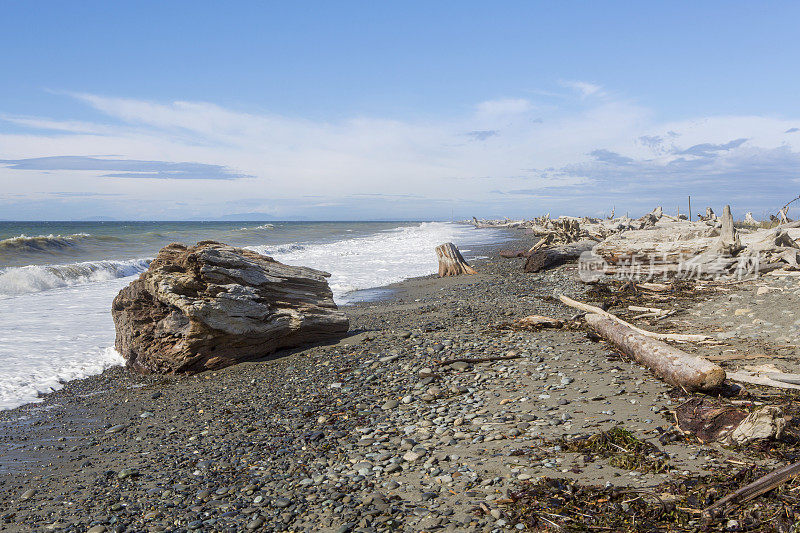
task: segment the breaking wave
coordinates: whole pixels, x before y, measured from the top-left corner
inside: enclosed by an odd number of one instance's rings
[[[426,222],[413,226],[406,226],[378,232],[369,236],[349,238],[327,243],[317,243],[250,246],[246,248],[272,257],[281,262],[312,267],[331,273],[329,284],[338,303],[350,302],[352,292],[391,284],[409,278],[438,272],[438,263],[434,250],[437,245],[450,241],[465,245],[495,241],[501,239],[500,234],[482,230],[478,232],[472,227],[440,222]]]
[[[19,295],[44,291],[56,288],[126,277],[138,274],[146,270],[150,263],[150,259],[135,259],[126,261],[119,261],[107,260],[75,263],[60,265],[33,265],[21,267],[8,267],[0,269],[0,297]]]
[[[102,241],[119,240],[109,236],[97,236],[87,233],[77,233],[70,235],[51,235],[28,236],[24,234],[11,238],[0,240],[0,255],[9,254],[7,255],[34,253],[56,253],[60,251],[77,247],[83,242],[88,241]]]

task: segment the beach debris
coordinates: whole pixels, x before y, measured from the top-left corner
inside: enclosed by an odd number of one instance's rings
[[[766,364],[757,366],[747,366],[740,370],[728,374],[728,378],[734,381],[777,388],[788,389],[800,389],[800,374],[788,374],[783,372],[773,364]]]
[[[534,273],[561,265],[567,262],[576,260],[585,252],[591,251],[597,242],[593,240],[581,240],[573,243],[541,248],[533,251],[529,251],[528,259],[525,263],[523,268],[525,272]]]
[[[128,367],[143,373],[181,374],[221,368],[243,361],[260,358],[277,350],[340,337],[348,331],[348,317],[334,303],[325,272],[304,267],[286,265],[253,251],[210,241],[202,241],[193,246],[174,243],[162,248],[145,273],[122,290],[113,301],[112,314],[116,329],[116,348],[125,359]]]
[[[467,357],[444,360],[437,363],[438,366],[444,366],[456,363],[464,363],[473,364],[498,361],[518,359],[522,357],[522,355],[518,353],[512,353],[512,354],[493,356],[474,358]]]
[[[748,415],[746,411],[742,410],[730,403],[724,403],[715,399],[703,397],[696,397],[690,399],[679,406],[675,410],[676,425],[682,432],[692,434],[704,443],[727,440],[731,434]]]
[[[478,273],[473,268],[469,266],[456,246],[450,242],[437,246],[435,250],[439,264],[439,277],[443,277],[456,276],[464,274],[469,275]]]
[[[602,431],[588,437],[579,437],[575,439],[562,441],[562,447],[568,452],[576,452],[586,454],[590,454],[595,457],[609,460],[610,465],[630,471],[636,471],[644,473],[663,473],[669,470],[669,456],[652,443],[638,438],[631,432],[621,426],[616,426],[606,431]]]
[[[652,370],[658,377],[666,382],[683,388],[688,391],[707,391],[719,387],[725,379],[725,371],[719,366],[705,359],[684,352],[661,341],[644,335],[630,326],[602,315],[591,313],[585,317],[587,324],[599,335],[610,342],[622,352]]]
[[[541,238],[537,244],[526,252],[515,250],[502,252],[502,257],[529,257],[524,270],[534,273],[579,257],[580,251],[572,258],[576,245],[585,241],[602,265],[602,274],[632,276],[641,281],[663,276],[690,276],[697,279],[742,278],[744,274],[757,275],[779,269],[800,269],[800,248],[796,241],[800,236],[798,222],[791,222],[781,213],[784,223],[772,228],[763,228],[750,216],[737,230],[730,207],[726,204],[719,218],[710,207],[693,222],[681,216],[669,216],[659,207],[638,219],[623,217],[608,219],[565,217],[550,219],[549,215],[521,221],[472,221],[477,227],[507,227],[520,228]]]
[[[800,475],[800,461],[780,468],[761,477],[749,484],[722,498],[713,504],[703,509],[702,514],[705,520],[709,522],[724,516],[725,512],[728,507],[740,504],[748,501],[767,492]]]
[[[756,441],[778,439],[782,437],[787,422],[780,408],[773,406],[763,406],[750,413],[731,404],[710,398],[692,398],[679,406],[675,411],[676,424],[682,432],[692,434],[704,443],[719,442],[724,444],[744,446]]]
[[[651,332],[637,327],[598,307],[583,303],[572,299],[564,295],[558,295],[559,300],[566,305],[578,309],[587,313],[596,314],[616,322],[626,327],[643,336],[663,341],[668,340],[684,342],[699,341],[710,339],[709,335],[695,334],[679,334]]]
[[[500,257],[507,258],[519,258],[528,256],[528,251],[524,250],[501,250],[499,253]]]
[[[559,328],[563,326],[563,322],[560,320],[545,316],[537,315],[529,315],[513,322],[512,325],[519,329],[530,329],[555,328]]]
[[[759,440],[780,439],[786,426],[786,420],[783,415],[783,411],[779,407],[773,406],[764,406],[749,414],[732,432],[730,438],[731,442],[743,446]]]

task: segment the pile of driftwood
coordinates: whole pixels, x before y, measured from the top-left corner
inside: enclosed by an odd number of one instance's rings
[[[735,226],[729,205],[725,207],[722,215],[718,217],[710,207],[694,221],[687,220],[685,216],[669,216],[659,207],[637,220],[624,217],[606,219],[566,217],[551,219],[548,215],[525,221],[472,221],[478,227],[500,227],[521,228],[539,237],[539,242],[528,250],[505,251],[500,254],[505,257],[523,257],[527,259],[524,268],[525,272],[537,272],[577,259],[586,252],[591,251],[595,259],[601,262],[603,274],[623,276],[640,280],[653,278],[678,276],[705,279],[728,277],[742,278],[775,270],[800,270],[800,222],[787,222],[764,230],[749,212],[744,222]]]

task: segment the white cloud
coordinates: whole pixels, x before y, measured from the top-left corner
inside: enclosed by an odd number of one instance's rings
[[[595,95],[597,96],[602,95],[602,86],[588,82],[578,81],[561,81],[561,85],[575,91],[584,98]]]
[[[526,99],[500,99],[478,103],[473,112],[447,119],[404,121],[362,116],[329,123],[273,114],[238,112],[208,102],[158,102],[84,94],[72,96],[106,116],[98,122],[52,120],[45,117],[0,117],[0,159],[13,160],[56,156],[158,162],[171,172],[180,163],[180,181],[163,172],[160,180],[109,177],[109,172],[77,169],[15,169],[0,163],[0,185],[6,194],[0,210],[20,209],[19,198],[40,199],[47,192],[118,194],[125,198],[119,209],[135,209],[139,218],[166,211],[180,217],[202,212],[210,216],[249,210],[236,207],[256,197],[263,206],[288,214],[306,194],[318,196],[317,201],[303,203],[304,208],[339,208],[345,218],[369,203],[357,199],[369,194],[408,199],[393,201],[391,216],[402,216],[404,211],[429,204],[428,216],[434,217],[442,200],[491,209],[522,202],[524,196],[547,198],[547,204],[525,203],[532,214],[561,202],[572,211],[606,203],[611,194],[622,194],[617,203],[651,202],[653,197],[685,194],[679,187],[692,185],[694,195],[749,187],[739,181],[764,179],[766,191],[780,196],[796,176],[781,177],[800,159],[800,136],[785,133],[800,121],[800,117],[718,116],[657,123],[651,110],[608,97],[575,106],[567,100],[562,108],[544,107]],[[246,179],[187,181],[193,169],[224,169],[225,174],[254,176]],[[599,86],[571,81],[581,96],[603,94]],[[2,121],[16,125],[15,132],[3,132]],[[185,202],[189,207],[177,213],[174,201]],[[61,199],[59,206],[69,205],[69,199]]]

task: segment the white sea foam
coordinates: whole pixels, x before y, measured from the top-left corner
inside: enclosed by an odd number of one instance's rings
[[[122,359],[113,349],[114,330],[109,304],[118,291],[129,282],[131,278],[118,278],[20,295],[0,300],[0,358],[4,369],[0,377],[0,408],[9,408],[37,400],[38,394],[60,388],[63,382],[101,372],[109,366],[122,363]]]
[[[451,241],[460,246],[484,242],[495,237],[491,232],[478,231],[471,227],[447,223],[430,222],[414,226],[407,226],[379,232],[373,235],[319,244],[301,244],[250,246],[252,250],[271,256],[283,263],[313,267],[332,273],[328,281],[338,304],[352,300],[352,291],[383,286],[410,278],[438,272],[438,265],[434,250],[437,245]]]
[[[148,265],[148,259],[126,261],[97,261],[64,265],[10,267],[0,270],[0,360],[4,368],[0,376],[0,409],[13,407],[36,400],[40,393],[60,388],[63,382],[98,373],[110,366],[122,363],[122,358],[113,350],[114,328],[109,309],[114,296]],[[327,243],[304,242],[250,247],[286,263],[314,267],[331,273],[330,284],[337,302],[344,303],[353,299],[352,291],[380,286],[437,271],[434,247],[449,240],[461,247],[493,239],[493,232],[445,223],[425,223]]]
[[[150,259],[135,259],[126,261],[112,261],[108,260],[76,263],[60,265],[32,265],[21,267],[8,267],[0,269],[0,298],[44,291],[57,288],[91,283],[136,275],[147,269]]]

